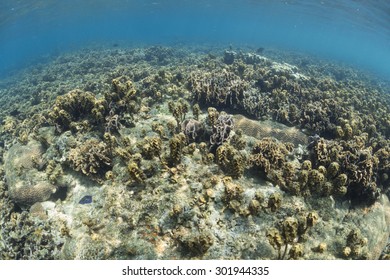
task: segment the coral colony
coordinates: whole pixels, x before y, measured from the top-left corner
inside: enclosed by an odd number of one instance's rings
[[[153,47],[140,49],[87,50],[72,54],[65,54],[38,70],[27,71],[1,91],[1,161],[0,204],[1,212],[0,259],[379,259],[389,259],[388,230],[390,155],[390,109],[389,92],[357,71],[305,57],[307,63],[300,65],[300,57],[266,50],[225,51],[218,49],[195,50]],[[345,79],[337,81],[331,73],[345,72]]]

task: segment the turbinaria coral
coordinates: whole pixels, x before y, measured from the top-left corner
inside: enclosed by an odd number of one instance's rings
[[[187,114],[189,110],[189,106],[187,102],[182,99],[179,99],[177,102],[171,101],[168,102],[168,107],[170,112],[173,116],[175,118],[177,127],[177,131],[182,127],[182,123],[184,122],[186,115]]]
[[[257,141],[252,149],[252,153],[249,158],[251,164],[255,167],[259,169],[259,171],[264,172],[268,175],[273,170],[277,170],[283,167],[287,160],[287,156],[291,150],[291,146],[287,144],[282,143],[272,138],[264,138],[264,139]]]
[[[344,258],[349,259],[366,259],[366,251],[367,238],[363,237],[359,229],[352,229],[347,236],[346,245],[346,246],[342,248],[342,254]]]

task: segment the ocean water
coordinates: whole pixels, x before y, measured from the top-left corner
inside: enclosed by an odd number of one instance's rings
[[[353,65],[386,78],[390,76],[390,2],[386,0],[320,0],[316,1],[304,0],[216,0],[212,1],[202,0],[197,1],[185,0],[178,1],[170,0],[115,0],[111,1],[97,0],[40,1],[22,0],[18,1],[2,0],[0,4],[0,75],[5,76],[28,64],[43,61],[64,52],[92,45],[139,45],[158,44],[165,45],[188,44],[230,44],[234,46],[241,46],[245,45],[301,51]]]
[[[390,1],[327,1],[205,0],[196,1],[80,0],[54,1],[0,0],[0,259],[143,259],[166,260],[193,259],[313,259],[326,260],[349,259],[390,259],[390,44]]]

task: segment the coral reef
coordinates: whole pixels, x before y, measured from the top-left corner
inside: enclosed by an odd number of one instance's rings
[[[357,71],[311,58],[268,50],[264,53],[248,47],[225,50],[215,47],[172,48],[156,46],[147,48],[90,49],[58,56],[54,61],[23,73],[0,90],[0,208],[0,258],[7,259],[369,259],[388,258],[389,215],[390,133],[388,85],[371,80]]]
[[[178,130],[182,125],[183,121],[184,122],[186,114],[187,114],[189,109],[189,105],[182,99],[178,99],[180,100],[176,103],[172,101],[168,102],[168,107],[170,112],[174,117],[176,121]]]
[[[241,129],[244,134],[258,139],[272,137],[278,139],[279,141],[292,143],[296,146],[300,144],[303,145],[307,145],[308,141],[308,137],[298,129],[295,127],[288,127],[282,124],[272,121],[257,121],[249,119],[242,115],[237,114],[233,116],[235,129]]]
[[[174,165],[179,164],[181,160],[183,147],[185,146],[186,142],[186,137],[184,133],[178,133],[180,134],[176,134],[170,139],[169,144],[170,151],[169,158],[170,165]]]
[[[315,225],[318,219],[318,214],[314,212],[310,212],[306,216],[303,216],[303,219],[298,219],[294,217],[288,217],[279,223],[278,228],[271,228],[267,231],[266,235],[270,244],[278,253],[278,259],[286,259],[288,251],[288,259],[299,259],[303,257],[304,253],[304,247],[302,243],[304,239],[303,237],[307,230]]]
[[[142,170],[141,170],[136,162],[130,162],[127,167],[130,174],[130,176],[135,182],[140,183],[144,183],[144,181],[146,178],[146,176]]]
[[[202,72],[199,71],[190,73],[188,80],[188,86],[194,95],[194,99],[201,104],[205,104],[215,106],[224,106],[233,108],[240,104],[245,90],[248,88],[248,83],[233,73],[222,68],[222,71]]]
[[[6,250],[0,250],[0,259],[18,259],[31,260],[50,259],[54,259],[58,257],[62,246],[64,242],[64,238],[61,233],[55,231],[55,225],[51,222],[38,218],[26,211],[21,213],[12,213],[2,227],[1,235],[1,242],[7,246]]]
[[[204,125],[201,122],[194,119],[188,119],[184,121],[183,121],[181,125],[181,130],[185,135],[188,143],[189,142],[199,142],[203,138],[205,131]]]
[[[216,161],[221,167],[225,174],[232,176],[234,178],[238,178],[242,176],[244,172],[246,165],[246,159],[244,155],[243,155],[237,150],[232,146],[228,144],[223,144],[217,148],[216,153]]]
[[[103,142],[96,139],[89,139],[74,148],[70,149],[67,160],[69,164],[74,170],[79,171],[88,176],[89,175],[93,178],[99,180],[99,178],[103,177],[107,171],[111,170],[112,166],[111,151],[107,145]]]
[[[51,110],[48,114],[50,120],[58,129],[62,131],[71,129],[77,131],[84,130],[88,130],[91,122],[101,119],[97,116],[98,111],[93,111],[98,109],[94,108],[96,101],[94,94],[90,92],[85,92],[81,90],[77,89],[71,91],[64,95],[57,97],[54,105]],[[92,118],[94,112],[96,119]]]
[[[322,138],[318,139],[311,147],[310,154],[315,167],[323,166],[327,167],[327,172],[326,177],[332,184],[336,193],[346,195],[357,203],[363,201],[366,203],[372,203],[377,199],[379,192],[377,185],[380,185],[380,176],[378,172],[379,159],[374,154],[372,148],[367,147],[368,134],[363,134],[359,137],[355,136],[353,140],[345,141],[336,141],[326,140]]]
[[[252,154],[251,154],[249,159],[252,165],[260,169],[260,171],[264,172],[268,174],[273,170],[278,170],[282,168],[287,161],[286,157],[291,152],[291,147],[283,143],[278,142],[273,138],[264,138],[256,142],[252,150]]]
[[[216,147],[221,145],[227,141],[228,140],[232,130],[234,129],[234,123],[233,116],[225,113],[226,112],[223,112],[219,113],[214,125],[212,127],[212,134],[210,137],[210,143],[211,145]]]
[[[45,163],[42,158],[43,148],[39,142],[35,141],[31,141],[26,145],[22,145],[17,143],[8,150],[4,158],[4,167],[10,198],[15,202],[21,205],[31,205],[37,202],[45,201],[55,192],[57,188],[47,180],[46,174],[43,170]]]

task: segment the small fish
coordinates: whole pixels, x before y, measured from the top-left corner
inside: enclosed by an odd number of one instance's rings
[[[79,204],[88,204],[92,203],[92,197],[91,195],[87,195],[83,197],[79,202]]]

